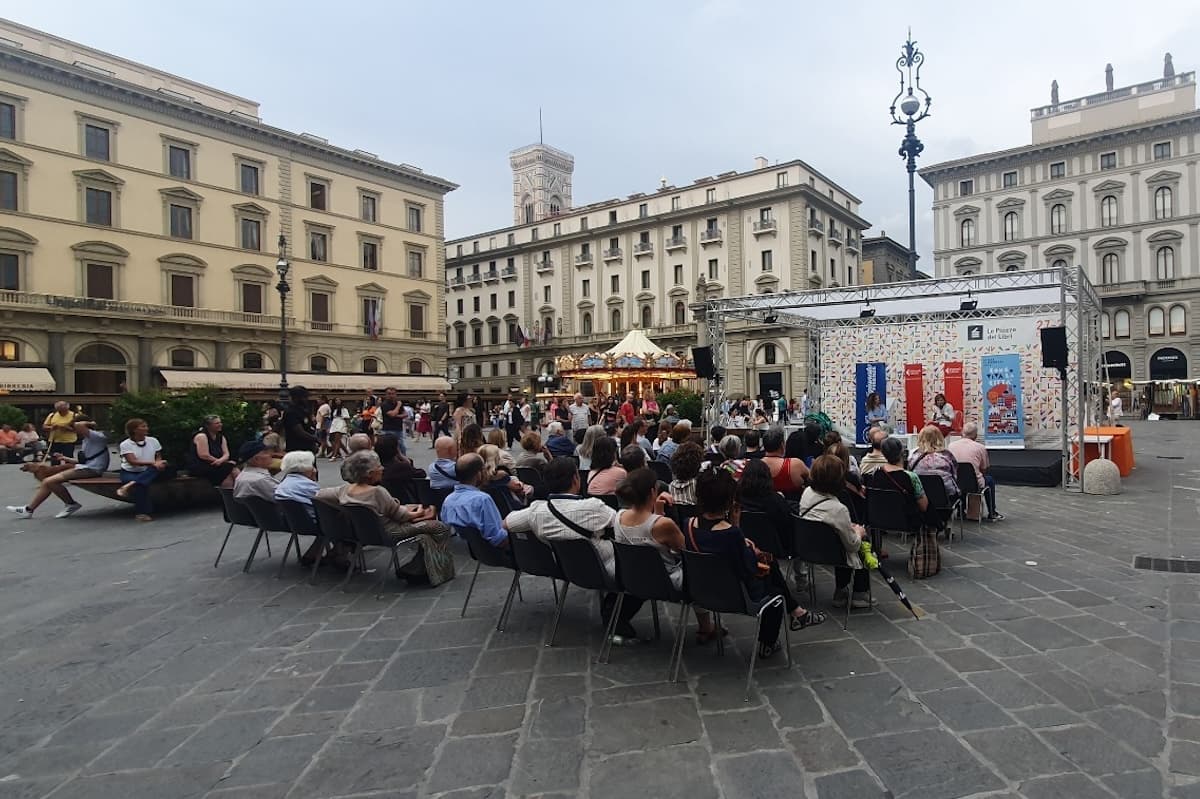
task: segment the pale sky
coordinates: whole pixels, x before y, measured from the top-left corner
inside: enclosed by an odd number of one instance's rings
[[[907,177],[897,152],[903,129],[889,124],[888,108],[898,86],[894,64],[909,27],[927,57],[921,83],[933,98],[932,115],[918,126],[926,164],[1030,143],[1029,109],[1049,102],[1049,82],[1058,79],[1063,100],[1104,90],[1104,63],[1112,61],[1117,86],[1161,77],[1163,52],[1172,51],[1177,72],[1194,70],[1200,62],[1200,3],[1162,0],[1143,10],[1117,1],[981,3],[913,2],[814,3],[780,0],[509,2],[256,2],[220,0],[181,5],[156,2],[60,0],[9,5],[2,13],[13,20],[258,101],[267,124],[321,135],[340,146],[365,149],[392,161],[410,163],[462,185],[446,199],[448,239],[511,224],[510,150],[537,140],[538,107],[544,108],[545,141],[575,155],[575,205],[656,189],[660,176],[677,185],[728,170],[749,170],[758,154],[773,162],[801,158],[862,200],[861,216],[903,243],[907,240]],[[918,242],[922,268],[932,270],[931,192],[917,178]]]

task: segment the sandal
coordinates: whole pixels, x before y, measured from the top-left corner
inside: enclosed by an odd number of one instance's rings
[[[714,627],[711,631],[697,631],[696,637],[697,643],[701,645],[706,644],[717,639],[718,635],[718,629]],[[722,638],[726,637],[730,634],[727,629],[723,627],[719,629],[719,634]]]
[[[757,654],[759,659],[768,659],[781,649],[781,644],[777,641],[769,644],[759,642]]]
[[[803,615],[798,617],[792,616],[789,623],[791,631],[799,631],[811,626],[819,625],[825,622],[828,617],[824,612],[811,610],[807,610]]]

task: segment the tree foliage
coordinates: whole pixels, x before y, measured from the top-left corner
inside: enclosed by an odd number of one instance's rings
[[[201,427],[205,416],[220,415],[224,425],[224,433],[231,452],[235,453],[242,443],[254,437],[261,421],[258,407],[235,396],[209,388],[198,388],[177,395],[161,391],[147,391],[122,394],[113,403],[111,415],[113,429],[110,439],[115,443],[125,438],[125,424],[131,418],[145,419],[150,428],[150,433],[162,443],[164,459],[183,468],[192,438]]]
[[[678,389],[659,394],[656,398],[661,412],[665,412],[667,405],[674,405],[679,418],[687,418],[695,425],[701,425],[702,405],[701,395],[693,391],[685,389]]]
[[[0,404],[0,424],[8,424],[15,430],[20,430],[23,425],[28,421],[24,412],[15,406],[4,404]]]

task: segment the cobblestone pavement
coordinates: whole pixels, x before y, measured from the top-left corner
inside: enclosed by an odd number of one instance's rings
[[[528,578],[507,632],[493,629],[510,578],[485,570],[465,618],[459,617],[470,572],[462,553],[459,578],[441,589],[407,590],[390,581],[385,599],[376,599],[368,576],[339,593],[332,572],[311,588],[296,567],[275,579],[282,537],[247,575],[240,570],[250,535],[236,531],[219,569],[211,564],[225,529],[215,511],[164,515],[152,525],[135,525],[125,508],[88,496],[76,517],[54,521],[51,503],[35,520],[0,519],[0,798],[125,799],[413,796],[768,797],[839,799],[968,797],[1200,797],[1200,584],[1196,577],[1133,570],[1134,554],[1199,556],[1200,423],[1134,423],[1139,466],[1120,497],[1084,497],[1056,490],[1001,488],[1000,499],[1007,519],[945,549],[945,571],[925,583],[902,582],[926,616],[916,622],[878,582],[879,611],[854,614],[847,633],[834,621],[793,636],[794,669],[779,656],[759,670],[750,702],[743,701],[744,672],[752,629],[734,620],[725,657],[688,639],[683,682],[664,681],[671,636],[614,651],[609,666],[592,664],[599,644],[594,600],[574,590],[555,648],[543,647],[553,610],[548,581]],[[0,504],[21,501],[32,485],[29,477],[6,466],[0,473]],[[821,605],[830,601],[832,578],[818,577]],[[646,638],[651,627],[644,610],[638,626]]]

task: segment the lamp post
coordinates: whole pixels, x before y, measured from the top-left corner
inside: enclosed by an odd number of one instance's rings
[[[279,257],[276,264],[276,269],[280,279],[276,286],[280,298],[280,377],[279,400],[285,407],[289,400],[289,389],[287,375],[288,352],[287,347],[286,308],[287,296],[290,290],[287,278],[290,266],[286,256],[287,242],[286,238],[282,233],[278,239]]]
[[[920,86],[920,69],[925,57],[912,40],[910,29],[907,42],[902,46],[900,58],[896,62],[896,68],[900,75],[899,93],[894,97],[890,110],[893,124],[906,126],[906,134],[899,149],[899,156],[907,160],[909,204],[909,236],[910,250],[909,257],[910,277],[915,274],[917,257],[915,235],[916,222],[914,177],[916,169],[916,159],[922,152],[925,145],[916,137],[915,124],[928,116],[932,99]],[[900,112],[896,113],[898,103]]]

